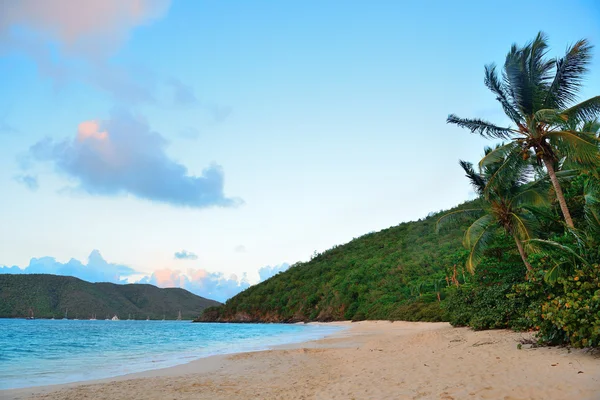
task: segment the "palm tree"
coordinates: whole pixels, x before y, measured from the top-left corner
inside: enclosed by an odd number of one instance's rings
[[[502,228],[505,232],[513,237],[522,260],[528,271],[532,271],[532,265],[528,262],[523,243],[532,239],[536,224],[536,218],[535,213],[538,207],[547,205],[545,178],[535,181],[530,180],[534,173],[534,168],[530,162],[512,153],[492,164],[485,165],[479,173],[474,170],[472,163],[460,160],[460,164],[478,195],[480,195],[481,207],[455,211],[442,216],[437,222],[436,227],[438,231],[444,225],[463,217],[470,216],[478,216],[477,220],[466,230],[463,241],[464,246],[470,251],[466,263],[467,269],[472,272],[483,257],[483,253],[492,238],[497,228]],[[498,149],[485,148],[486,156]]]
[[[495,94],[505,113],[516,126],[512,127],[499,127],[485,120],[460,118],[453,114],[449,115],[447,122],[460,126],[487,138],[510,139],[510,142],[496,149],[481,160],[480,166],[495,162],[509,153],[519,153],[524,157],[529,157],[529,151],[533,150],[537,161],[545,167],[549,176],[566,223],[568,227],[575,228],[556,172],[563,161],[567,160],[589,165],[597,164],[600,159],[598,148],[598,138],[590,132],[571,129],[567,126],[581,126],[581,121],[592,120],[600,114],[600,96],[596,96],[582,102],[574,104],[588,66],[590,62],[592,46],[583,38],[570,47],[563,58],[546,59],[548,48],[546,35],[540,32],[534,40],[523,47],[514,44],[507,55],[500,80],[494,64],[485,66],[485,85]]]

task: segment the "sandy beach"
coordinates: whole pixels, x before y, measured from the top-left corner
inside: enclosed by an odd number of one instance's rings
[[[176,367],[98,381],[5,391],[0,392],[2,399],[262,399],[542,399],[600,399],[600,355],[591,351],[562,348],[533,348],[529,345],[517,346],[522,340],[531,338],[531,334],[501,330],[476,332],[466,328],[453,328],[445,323],[422,323],[370,321],[344,324],[348,329],[322,340],[280,347],[272,350],[206,358]]]

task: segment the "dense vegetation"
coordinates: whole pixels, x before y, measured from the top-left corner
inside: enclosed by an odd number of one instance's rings
[[[464,261],[465,252],[461,244],[462,233],[459,229],[449,230],[436,234],[435,226],[438,216],[432,215],[422,220],[404,223],[375,233],[368,234],[314,256],[311,261],[297,264],[266,281],[251,287],[226,302],[224,306],[205,310],[203,320],[234,321],[259,321],[284,322],[318,320],[318,321],[376,319],[419,320],[441,320],[444,316],[439,304],[437,293],[443,296],[443,287],[447,286],[447,269],[452,270]],[[460,206],[456,210],[473,208],[473,201]]]
[[[0,318],[9,318],[28,317],[33,312],[34,318],[63,318],[68,310],[68,318],[90,319],[94,314],[98,320],[116,315],[122,319],[130,318],[141,319],[176,319],[180,310],[183,319],[192,319],[197,317],[205,307],[218,305],[218,302],[200,297],[180,288],[159,288],[146,284],[136,284],[118,285],[110,283],[91,283],[72,277],[43,274],[0,274]]]
[[[577,95],[590,62],[592,48],[586,40],[577,41],[562,58],[547,59],[547,39],[541,32],[533,41],[522,47],[512,45],[499,77],[495,65],[486,66],[484,83],[493,93],[513,126],[501,127],[479,118],[471,119],[450,115],[447,122],[467,129],[484,137],[504,141],[486,150],[484,158],[476,165],[462,160],[460,164],[479,198],[450,211],[367,235],[317,255],[310,262],[296,264],[289,270],[243,292],[222,306],[207,308],[200,319],[206,321],[290,321],[360,319],[448,320],[454,325],[485,329],[497,328],[536,329],[541,342],[579,346],[600,346],[600,122],[600,95],[576,104]]]

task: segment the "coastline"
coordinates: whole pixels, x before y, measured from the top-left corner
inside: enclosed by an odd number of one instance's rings
[[[275,346],[270,350],[212,356],[169,368],[151,370],[107,379],[0,391],[2,399],[79,399],[84,397],[102,399],[126,398],[155,399],[169,398],[182,399],[225,399],[248,398],[275,399],[461,399],[466,398],[481,399],[596,399],[600,389],[600,357],[590,351],[561,348],[533,348],[525,344],[519,351],[517,344],[523,339],[529,339],[531,334],[499,330],[474,332],[467,328],[453,328],[446,323],[421,323],[413,322],[365,321],[356,323],[344,322],[322,324],[348,327],[321,340]]]

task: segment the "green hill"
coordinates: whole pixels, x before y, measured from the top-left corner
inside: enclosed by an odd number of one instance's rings
[[[248,321],[283,322],[306,321],[324,321],[358,319],[440,320],[444,317],[438,301],[443,295],[442,288],[447,286],[446,270],[455,266],[461,270],[466,252],[462,246],[462,236],[468,221],[436,235],[435,224],[441,214],[437,213],[419,221],[408,222],[374,233],[370,233],[317,255],[309,262],[295,264],[286,271],[248,289],[227,301],[223,306],[206,309],[199,321]],[[467,202],[454,209],[473,207],[473,202]]]
[[[0,317],[5,318],[26,317],[32,309],[36,318],[62,318],[68,308],[68,318],[89,319],[94,313],[99,320],[117,314],[122,319],[128,318],[145,319],[149,317],[153,319],[176,319],[180,310],[183,319],[192,319],[198,316],[206,307],[219,305],[218,302],[200,297],[180,288],[160,288],[146,284],[133,284],[119,285],[111,283],[91,283],[73,277],[42,274],[0,274]]]

